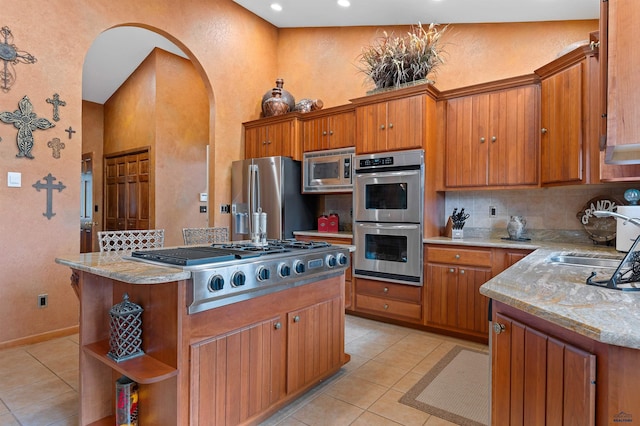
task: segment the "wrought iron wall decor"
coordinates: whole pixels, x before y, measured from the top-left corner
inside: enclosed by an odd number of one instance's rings
[[[0,112],[0,121],[8,124],[12,124],[18,129],[17,138],[17,145],[19,152],[15,157],[25,157],[30,159],[34,158],[31,152],[34,144],[33,131],[37,129],[46,129],[56,126],[45,118],[38,118],[33,111],[33,106],[27,96],[24,96],[19,103],[19,109],[13,112]]]
[[[60,158],[60,151],[65,148],[65,143],[61,142],[59,138],[53,138],[52,140],[47,143],[47,147],[52,148],[52,154],[53,158],[58,159]]]
[[[68,129],[65,129],[65,132],[68,132],[69,138],[70,139],[72,138],[72,134],[77,132],[75,130],[74,131],[70,125]]]
[[[3,92],[8,92],[16,80],[16,75],[14,65],[19,63],[32,64],[37,61],[34,56],[27,52],[19,50],[13,42],[13,36],[11,31],[6,25],[0,29],[0,59],[4,62],[1,70],[0,71],[0,87]]]
[[[60,192],[67,187],[61,182],[55,184],[52,182],[57,179],[50,173],[42,179],[46,180],[46,184],[39,181],[32,185],[39,193],[41,189],[45,189],[47,191],[46,208],[46,212],[42,214],[49,220],[56,215],[53,211],[52,206],[52,202],[53,190],[56,189]]]
[[[53,119],[54,121],[58,121],[60,120],[59,111],[59,107],[64,106],[66,106],[66,102],[62,100],[60,100],[59,95],[58,93],[54,93],[52,98],[48,98],[47,97],[46,102],[52,104],[53,106]]]

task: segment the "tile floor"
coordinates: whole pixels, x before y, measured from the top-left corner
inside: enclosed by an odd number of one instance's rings
[[[408,390],[453,346],[457,344],[487,351],[487,346],[346,315],[345,347],[352,360],[335,376],[314,388],[264,422],[263,426],[344,425],[416,425],[435,426],[453,424],[399,403],[398,399]],[[58,426],[78,424],[78,336],[74,335],[32,345],[0,351],[0,426]]]

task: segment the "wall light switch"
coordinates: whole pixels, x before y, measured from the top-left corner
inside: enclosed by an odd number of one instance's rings
[[[201,193],[199,194],[200,202],[207,202],[208,200],[208,194],[206,193]]]
[[[19,172],[8,172],[7,177],[7,186],[10,187],[21,187],[21,173]]]

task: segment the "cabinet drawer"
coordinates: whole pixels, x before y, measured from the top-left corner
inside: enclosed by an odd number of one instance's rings
[[[427,253],[427,261],[430,262],[453,264],[492,267],[492,250],[484,250],[457,248],[447,248],[428,246],[426,251]]]
[[[386,316],[400,316],[420,320],[421,318],[421,305],[412,303],[360,294],[356,294],[356,310],[371,311],[382,314]]]
[[[360,295],[366,295],[384,298],[384,299],[405,301],[419,304],[421,301],[421,291],[422,287],[411,286],[409,285],[395,284],[378,281],[363,279],[357,279],[356,284],[356,293]]]

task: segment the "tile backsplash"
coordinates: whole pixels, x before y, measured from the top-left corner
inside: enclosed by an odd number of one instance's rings
[[[613,197],[625,205],[624,191],[630,188],[640,187],[631,183],[627,184],[593,185],[545,188],[522,190],[511,190],[447,192],[445,199],[445,213],[444,224],[454,208],[464,208],[470,215],[464,227],[505,230],[511,215],[525,216],[527,222],[527,229],[552,230],[584,230],[583,226],[579,219],[578,214],[592,198],[599,196]],[[496,207],[496,217],[490,217],[490,206]]]

